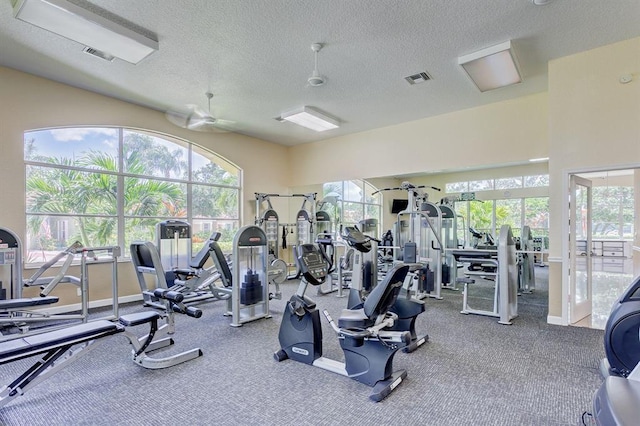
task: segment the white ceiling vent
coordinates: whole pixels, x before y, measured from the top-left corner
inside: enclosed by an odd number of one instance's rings
[[[433,79],[432,78],[427,72],[422,72],[404,78],[411,85],[422,83]]]
[[[87,46],[83,50],[83,52],[110,62],[112,62],[113,61],[115,57],[107,53]]]

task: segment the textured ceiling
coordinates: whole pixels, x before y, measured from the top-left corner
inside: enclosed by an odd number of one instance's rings
[[[205,91],[213,91],[212,112],[215,117],[233,121],[233,131],[282,144],[293,145],[377,128],[539,92],[547,89],[547,61],[640,35],[640,0],[555,0],[544,6],[534,6],[530,0],[169,0],[75,0],[71,1],[158,40],[161,48],[136,66],[119,60],[109,63],[83,53],[80,45],[13,18],[11,0],[0,0],[0,64],[16,69],[162,111],[194,103],[206,106]],[[457,57],[507,40],[513,41],[525,82],[521,84],[480,94],[457,64]],[[314,106],[342,120],[340,129],[318,133],[274,120],[281,113],[305,105]],[[328,79],[323,87],[309,87],[306,82],[313,69],[313,53],[310,47],[316,41],[325,45],[318,57],[318,71]],[[403,77],[427,70],[434,80],[411,87]]]

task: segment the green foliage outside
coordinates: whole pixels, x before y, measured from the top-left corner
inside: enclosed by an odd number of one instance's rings
[[[117,214],[118,210],[118,158],[106,153],[92,150],[81,153],[77,158],[49,157],[39,155],[33,139],[25,141],[25,159],[56,167],[27,165],[26,190],[28,233],[31,237],[30,250],[59,250],[78,240],[86,246],[113,246],[118,244]],[[145,178],[123,177],[122,209],[125,216],[125,245],[135,240],[153,240],[156,223],[165,218],[187,218],[187,187],[185,183],[165,180],[169,178],[188,179],[188,159],[184,158],[186,149],[179,147],[173,150],[156,143],[150,136],[136,133],[125,133],[122,162],[124,173],[145,176]],[[235,223],[232,229],[224,229],[221,240],[224,246],[229,246],[237,229],[238,199],[238,189],[192,184],[192,217],[197,218],[228,218]],[[193,180],[198,182],[235,185],[238,178],[211,162],[194,172]],[[48,230],[46,220],[49,215],[63,215],[73,220],[72,232],[65,241],[57,241]],[[194,235],[194,242],[202,244],[211,233],[201,232]],[[70,167],[96,171],[80,171]]]

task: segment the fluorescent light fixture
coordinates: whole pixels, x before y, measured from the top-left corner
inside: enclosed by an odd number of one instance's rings
[[[320,132],[337,128],[339,127],[339,121],[311,107],[305,106],[304,107],[291,111],[281,115],[280,119],[288,121],[310,129],[316,131]]]
[[[542,157],[540,158],[534,158],[527,160],[530,162],[544,162],[549,160],[549,157]]]
[[[17,0],[13,9],[14,17],[31,24],[87,46],[93,48],[131,63],[136,64],[158,49],[158,42],[117,24],[65,0]]]
[[[462,66],[466,72],[481,92],[487,91],[521,82],[522,78],[519,72],[516,60],[515,55],[511,48],[511,41],[508,41],[458,58],[458,64]]]

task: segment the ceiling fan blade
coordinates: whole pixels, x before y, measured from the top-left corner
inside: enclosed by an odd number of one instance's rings
[[[173,110],[169,110],[165,113],[168,120],[178,126],[189,130],[201,132],[214,132],[219,133],[232,131],[233,121],[217,119],[211,115],[210,110],[208,111],[195,104],[187,104],[183,109]],[[208,92],[207,97],[209,100],[214,96]]]
[[[186,111],[168,110],[165,114],[166,118],[172,123],[179,127],[184,128],[188,128],[189,123],[191,120],[193,115],[192,111]]]
[[[203,132],[208,131],[214,126],[215,120],[213,117],[208,116],[206,117],[193,117],[188,124],[188,129],[190,130]]]

